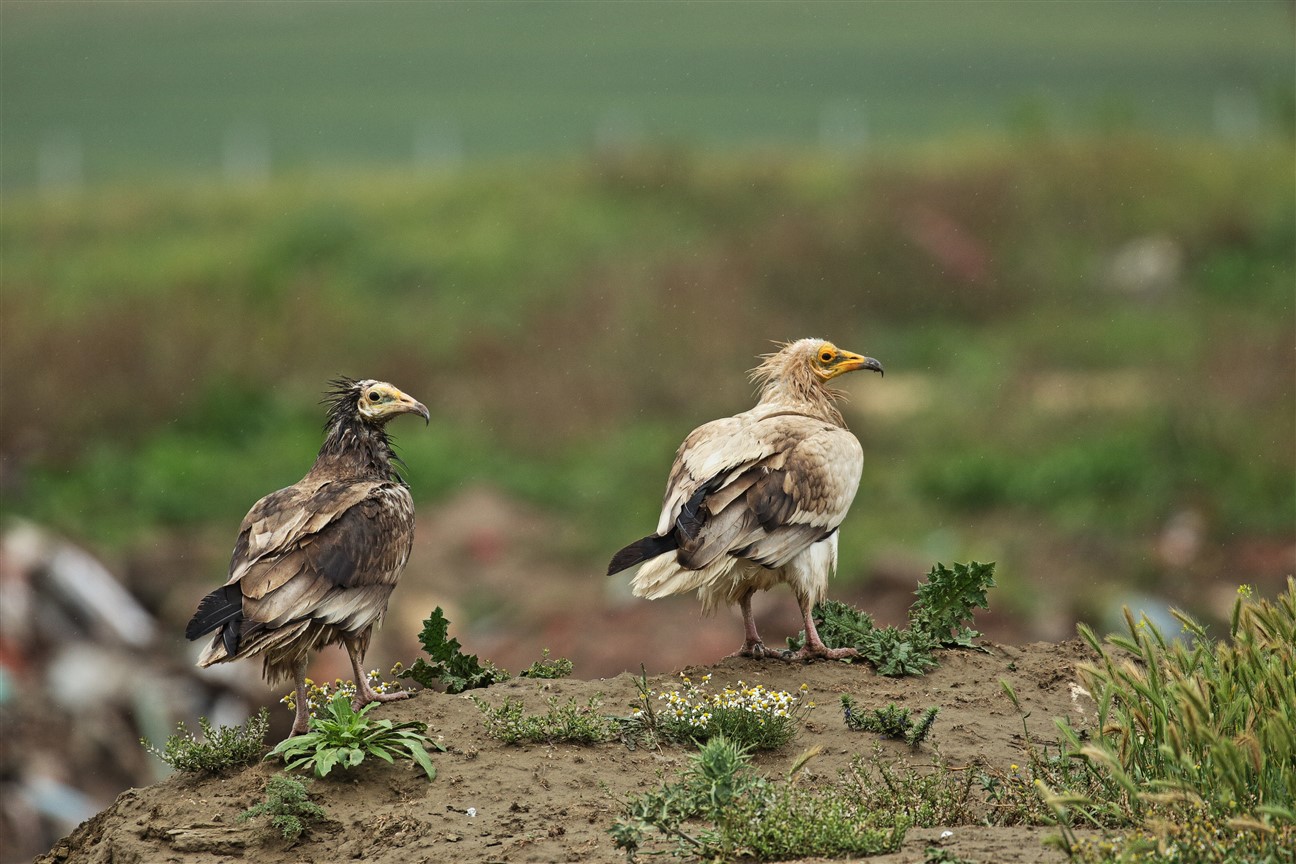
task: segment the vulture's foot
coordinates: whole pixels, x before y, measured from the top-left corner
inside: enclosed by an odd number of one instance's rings
[[[740,657],[755,659],[780,658],[780,652],[772,650],[766,646],[760,641],[749,641],[744,643],[743,647],[737,651],[727,655],[725,659]]]
[[[817,659],[838,660],[859,657],[859,652],[853,648],[841,648],[831,649],[821,644],[816,646],[808,644],[797,651],[784,653],[782,657],[790,662],[809,662]]]
[[[383,703],[403,700],[410,698],[412,694],[408,691],[403,690],[384,693],[378,693],[366,685],[352,703],[352,711],[359,711],[365,706],[374,702]]]

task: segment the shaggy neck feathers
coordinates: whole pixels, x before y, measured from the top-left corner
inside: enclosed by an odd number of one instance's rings
[[[845,429],[845,419],[834,403],[844,395],[841,391],[828,387],[811,368],[809,360],[820,340],[801,340],[784,346],[780,351],[766,356],[763,362],[752,371],[752,379],[760,385],[759,406],[792,411],[821,419]]]
[[[339,379],[330,393],[328,418],[325,428],[325,438],[311,473],[344,479],[375,479],[405,483],[397,469],[401,463],[384,428],[364,420],[358,412],[357,405],[363,389],[355,382],[348,379]]]

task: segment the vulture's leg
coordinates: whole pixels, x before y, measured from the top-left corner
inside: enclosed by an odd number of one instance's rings
[[[743,616],[745,635],[744,645],[740,650],[729,655],[729,657],[750,657],[758,659],[768,656],[775,656],[764,645],[758,633],[751,607],[751,600],[755,589],[749,589],[739,598],[739,605]]]
[[[295,717],[290,736],[294,736],[306,733],[309,729],[310,709],[306,683],[307,658],[304,654],[294,670],[295,686]]]
[[[813,620],[812,611],[813,605],[810,601],[808,596],[798,592],[797,597],[803,618],[806,637],[805,645],[798,651],[786,655],[786,659],[793,661],[800,661],[821,658],[835,660],[858,656],[858,651],[853,648],[829,649],[822,641]]]
[[[352,704],[353,710],[358,711],[366,705],[375,702],[386,702],[402,700],[410,697],[410,692],[403,690],[390,692],[381,694],[374,691],[368,682],[368,678],[361,666],[363,651],[355,638],[344,638],[344,644],[349,654],[356,686],[356,696]]]

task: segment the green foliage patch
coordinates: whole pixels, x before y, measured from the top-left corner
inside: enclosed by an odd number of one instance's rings
[[[875,855],[898,849],[910,822],[893,809],[867,810],[858,798],[789,782],[777,783],[759,775],[751,768],[747,749],[720,735],[703,743],[681,778],[627,802],[625,815],[610,829],[615,843],[632,862],[641,854],[730,861],[742,858],[769,861],[818,856],[834,857]]]
[[[426,688],[443,687],[448,693],[460,693],[468,690],[482,688],[507,680],[510,676],[507,671],[497,667],[489,661],[482,663],[475,654],[463,654],[459,640],[448,636],[449,623],[439,605],[424,622],[419,638],[423,649],[431,659],[418,658],[408,669],[399,666],[391,671],[398,677],[412,680]]]
[[[917,598],[909,610],[909,628],[876,627],[871,615],[839,601],[824,600],[812,612],[821,639],[830,648],[853,647],[883,675],[894,677],[923,674],[938,665],[933,652],[941,647],[974,647],[974,639],[981,634],[969,627],[976,608],[987,608],[987,591],[994,586],[995,563],[972,562],[949,567],[936,563],[917,590]],[[804,644],[804,632],[788,640],[789,647],[795,650]]]
[[[243,822],[260,817],[270,817],[269,825],[278,830],[286,841],[295,841],[305,832],[309,823],[324,819],[327,815],[324,809],[310,800],[306,785],[285,773],[279,773],[268,779],[265,789],[266,793],[265,799],[239,814],[236,821]]]
[[[519,673],[519,678],[546,679],[560,679],[570,676],[573,670],[573,664],[570,659],[559,657],[551,660],[549,648],[545,648],[541,659],[534,662],[526,669]]]
[[[214,774],[258,760],[264,749],[264,740],[269,728],[269,710],[263,708],[244,723],[234,727],[221,726],[214,730],[206,716],[198,719],[202,740],[186,729],[183,723],[179,724],[176,735],[170,736],[160,750],[145,739],[140,740],[147,752],[179,771]]]
[[[618,722],[598,711],[602,700],[598,697],[592,697],[582,706],[574,698],[561,705],[556,695],[548,698],[549,710],[543,714],[527,714],[521,700],[508,698],[498,707],[493,707],[482,698],[473,696],[472,700],[481,712],[487,734],[507,744],[530,743],[556,743],[595,744],[613,739],[619,731]]]
[[[932,706],[922,712],[917,721],[911,719],[912,709],[901,708],[892,703],[882,708],[860,712],[850,694],[842,694],[840,698],[845,722],[849,729],[873,732],[904,741],[915,750],[929,735],[939,710],[939,706]]]
[[[426,724],[412,720],[395,725],[390,719],[373,720],[365,716],[380,703],[370,703],[357,712],[352,708],[350,699],[344,694],[337,694],[329,703],[323,716],[316,715],[309,719],[309,732],[283,740],[267,756],[281,758],[289,771],[307,767],[320,777],[327,776],[335,766],[346,770],[362,763],[367,756],[374,756],[392,765],[396,757],[408,758],[422,768],[429,780],[435,779],[436,772],[427,751],[428,746],[442,751],[445,747],[425,737]]]
[[[761,684],[749,685],[740,680],[734,686],[712,691],[708,689],[712,675],[706,673],[696,685],[690,677],[681,673],[681,688],[657,692],[648,687],[646,674],[642,670],[638,682],[639,697],[634,711],[625,722],[631,738],[642,738],[654,744],[663,741],[700,743],[720,736],[745,751],[776,749],[785,745],[797,735],[814,703],[808,700],[805,684],[798,694],[768,690]],[[663,701],[667,704],[659,707],[655,703]]]

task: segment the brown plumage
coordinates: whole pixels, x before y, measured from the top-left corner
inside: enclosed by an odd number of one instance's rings
[[[228,582],[205,597],[185,630],[190,641],[215,631],[197,664],[202,666],[260,655],[266,679],[271,683],[292,677],[296,688],[296,715],[292,734],[306,731],[309,714],[304,676],[310,651],[341,642],[349,652],[357,687],[356,707],[372,702],[408,698],[408,692],[375,694],[360,667],[375,624],[379,622],[411,551],[415,514],[409,490],[393,464],[399,464],[384,428],[388,420],[411,412],[429,420],[428,408],[384,381],[342,379],[332,382],[324,442],[313,467],[300,482],[259,499],[243,520],[232,554]]]
[[[786,659],[853,657],[853,649],[828,649],[821,641],[811,616],[812,607],[825,596],[828,577],[836,566],[838,528],[852,503],[862,472],[862,450],[834,403],[840,394],[827,386],[839,374],[861,369],[883,372],[877,360],[843,350],[821,339],[804,339],[783,345],[752,372],[761,387],[759,403],[749,411],[702,425],[689,434],[679,448],[669,477],[657,531],[617,552],[609,566],[609,575],[641,563],[632,585],[635,595],[652,599],[696,589],[707,614],[721,604],[739,604],[744,618],[745,639],[739,655],[761,657],[772,654],[761,642],[751,611],[751,595],[783,582],[790,585],[799,602],[807,638],[804,648]]]

